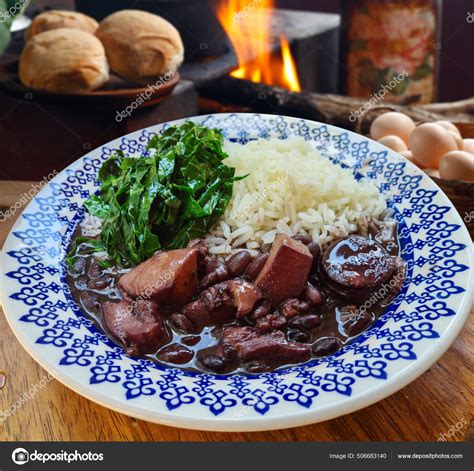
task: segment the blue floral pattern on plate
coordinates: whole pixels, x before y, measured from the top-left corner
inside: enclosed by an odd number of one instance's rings
[[[138,131],[92,151],[63,171],[36,196],[21,216],[5,244],[2,267],[3,298],[9,322],[26,347],[35,358],[61,380],[88,397],[132,415],[156,421],[192,427],[241,430],[295,425],[338,415],[337,408],[351,398],[373,395],[353,404],[352,409],[366,405],[390,393],[390,388],[377,388],[382,384],[397,381],[392,379],[431,353],[435,358],[450,345],[440,341],[450,329],[460,329],[462,318],[454,328],[454,320],[466,310],[470,274],[468,234],[453,206],[432,182],[417,169],[399,156],[374,142],[345,130],[305,120],[258,114],[219,114],[192,118],[208,126],[220,128],[227,139],[243,143],[258,138],[301,136],[322,153],[341,165],[352,169],[355,175],[373,180],[388,198],[397,220],[403,257],[410,267],[401,293],[377,322],[354,342],[332,356],[283,370],[265,374],[224,376],[188,372],[162,366],[147,360],[131,358],[105,336],[80,310],[72,298],[65,280],[63,260],[74,229],[83,216],[85,200],[98,189],[97,174],[102,163],[117,148],[130,155],[141,155],[151,135],[164,131],[171,123]],[[289,422],[284,418],[293,413],[300,415]]]

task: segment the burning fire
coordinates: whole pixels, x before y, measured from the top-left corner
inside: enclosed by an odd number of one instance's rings
[[[274,7],[274,0],[220,0],[216,13],[218,18],[233,44],[238,60],[239,68],[230,74],[235,77],[282,87],[294,91],[301,91],[295,64],[286,37],[280,37],[281,55],[277,55],[271,51],[274,38],[271,37],[271,16],[268,12]],[[250,16],[259,14],[252,24]]]

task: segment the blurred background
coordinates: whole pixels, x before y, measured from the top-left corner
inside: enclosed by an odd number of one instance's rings
[[[319,120],[367,133],[370,118],[356,119],[351,114],[376,94],[379,104],[414,107],[414,118],[427,118],[429,112],[438,112],[464,127],[465,137],[470,137],[472,104],[464,102],[453,103],[474,96],[474,63],[470,49],[474,41],[474,2],[470,0],[229,0],[123,0],[107,1],[85,0],[40,0],[31,3],[18,0],[24,6],[11,27],[11,37],[8,41],[3,28],[8,22],[0,20],[0,44],[6,44],[0,59],[0,141],[2,145],[1,180],[38,180],[53,170],[59,171],[88,151],[129,132],[161,122],[209,112],[254,111],[289,115]],[[164,17],[176,27],[182,38],[185,49],[184,61],[173,83],[156,91],[129,114],[123,112],[146,87],[113,74],[105,86],[82,95],[34,90],[22,84],[18,74],[19,58],[23,49],[25,28],[40,13],[54,9],[80,11],[100,21],[112,12],[127,8],[143,9]],[[440,107],[432,103],[448,102]]]
[[[442,15],[440,29],[440,58],[439,89],[437,101],[453,101],[471,97],[474,93],[474,61],[469,58],[470,54],[467,45],[474,42],[474,23],[468,23],[468,14],[474,12],[474,2],[470,0],[445,0],[442,6]],[[277,0],[276,4],[281,8],[300,10],[317,11],[332,13],[340,13],[345,0]]]

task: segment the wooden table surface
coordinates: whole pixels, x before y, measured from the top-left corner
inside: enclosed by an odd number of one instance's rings
[[[473,310],[463,330],[451,347],[434,366],[414,382],[388,398],[360,411],[328,421],[303,427],[265,432],[241,433],[217,433],[187,430],[158,425],[135,419],[109,410],[82,397],[55,380],[51,381],[18,409],[14,415],[0,422],[0,441],[36,440],[111,441],[350,441],[437,441],[443,433],[449,441],[474,440],[474,376],[473,372],[474,330],[474,312]],[[0,308],[0,370],[6,374],[5,386],[0,391],[0,412],[8,409],[15,401],[20,400],[29,387],[47,377],[47,373],[26,353],[12,333]],[[0,182],[0,207],[7,208],[19,200],[20,195],[31,188],[31,182]],[[0,224],[0,243],[1,247],[16,217],[12,217]]]

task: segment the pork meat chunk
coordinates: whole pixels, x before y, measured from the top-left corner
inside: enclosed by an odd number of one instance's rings
[[[203,291],[198,298],[184,307],[181,313],[172,315],[172,319],[174,323],[178,328],[192,333],[201,331],[203,327],[213,325],[222,325],[232,321],[237,317],[244,317],[252,311],[258,301],[263,298],[262,291],[252,284],[242,279],[233,279],[217,284]]]
[[[199,249],[195,247],[159,252],[121,277],[118,283],[119,289],[131,298],[153,299],[164,304],[174,306],[181,306],[187,303],[192,299],[197,287],[197,265]]]
[[[299,297],[306,285],[312,264],[313,258],[307,246],[302,243],[283,234],[279,234],[276,238],[273,244],[266,262],[258,276],[255,282],[256,286],[267,294],[273,306],[277,307],[286,299]]]
[[[255,360],[276,366],[280,365],[304,362],[310,358],[310,345],[287,341],[283,332],[279,331],[266,334],[260,334],[256,329],[249,327],[226,327],[220,340],[216,351],[217,355],[225,361],[234,361],[236,359],[242,363],[247,363]]]
[[[158,348],[170,341],[171,337],[163,316],[159,311],[157,303],[151,300],[144,300],[130,301],[122,299],[119,303],[109,302],[104,302],[102,305],[103,320],[106,328],[115,339],[123,344],[128,354],[135,356],[156,352]]]
[[[241,279],[233,279],[235,280],[230,280],[224,283],[227,287],[228,291],[232,297],[235,308],[237,309],[236,314],[236,318],[241,318],[246,316],[251,313],[256,305],[263,297],[262,291],[257,287],[248,281]]]

